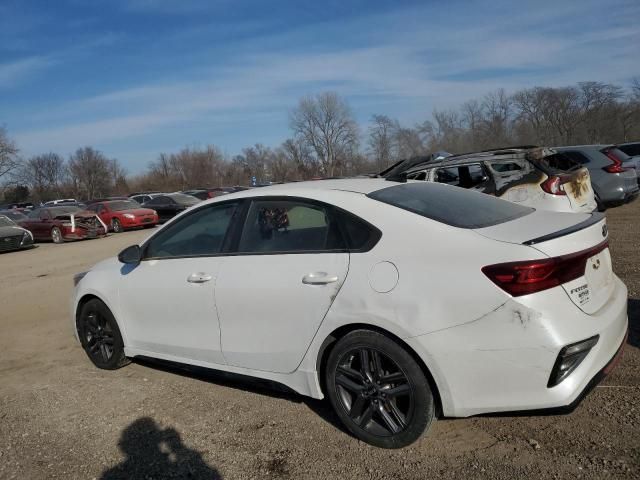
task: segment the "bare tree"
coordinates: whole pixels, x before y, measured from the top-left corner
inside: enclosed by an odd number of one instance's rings
[[[369,135],[368,142],[371,154],[376,164],[377,171],[381,171],[391,164],[394,160],[393,156],[394,130],[394,123],[387,115],[373,115],[371,119],[371,124],[369,128]]]
[[[334,92],[326,92],[313,97],[306,97],[300,100],[299,105],[290,113],[290,126],[296,137],[303,141],[314,151],[324,175],[333,176],[342,172],[346,158],[351,155],[357,150],[358,142],[358,128],[348,104]]]
[[[76,195],[90,199],[110,194],[112,189],[111,174],[111,163],[101,152],[90,147],[85,147],[79,149],[69,157],[68,167]]]
[[[10,173],[17,168],[19,164],[19,160],[17,155],[19,150],[13,141],[8,138],[5,127],[0,127],[0,178]]]
[[[63,186],[67,172],[66,166],[62,157],[55,153],[52,152],[34,156],[25,161],[19,170],[16,176],[20,182],[26,185],[30,188],[35,200],[40,201],[47,200],[61,195]]]

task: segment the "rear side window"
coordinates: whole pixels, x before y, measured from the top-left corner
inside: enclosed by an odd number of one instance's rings
[[[619,149],[625,153],[630,156],[640,156],[640,143],[634,143],[636,144],[623,145],[618,147]]]
[[[390,187],[370,193],[368,197],[397,207],[454,227],[471,229],[482,228],[506,222],[533,213],[534,209],[499,199],[489,195],[433,183],[408,183]]]
[[[244,253],[260,253],[324,251],[340,250],[345,248],[338,224],[329,209],[323,206],[305,202],[291,201],[268,200],[252,202],[241,237],[238,250]]]
[[[503,163],[491,163],[491,168],[495,171],[501,173],[506,173],[511,172],[518,171],[522,170],[522,166],[514,162],[510,162],[506,163],[502,162]]]

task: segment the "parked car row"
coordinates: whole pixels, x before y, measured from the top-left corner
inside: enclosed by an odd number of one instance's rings
[[[97,238],[103,237],[109,232],[117,233],[134,228],[151,228],[167,221],[183,211],[205,199],[247,189],[247,187],[217,187],[213,188],[170,193],[156,192],[137,192],[128,196],[114,196],[81,201],[71,198],[52,200],[34,208],[32,204],[15,204],[7,205],[5,210],[0,210],[0,220],[12,229],[8,231],[12,240],[1,240],[0,251],[12,250],[17,230],[29,232],[30,237],[29,247],[36,241],[50,241],[57,243],[74,240]],[[28,245],[21,240],[15,249]]]
[[[400,162],[380,175],[390,179],[399,178],[444,183],[482,192],[533,208],[562,212],[584,213],[618,206],[636,199],[640,193],[638,174],[640,170],[640,157],[630,157],[614,145],[591,145],[553,148],[528,146],[498,149],[457,155],[418,157]]]

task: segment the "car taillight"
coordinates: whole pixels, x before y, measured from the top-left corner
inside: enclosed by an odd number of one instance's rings
[[[611,173],[620,173],[624,172],[629,169],[622,167],[622,161],[616,157],[613,151],[608,151],[604,153],[613,163],[603,168],[606,172]]]
[[[481,271],[496,285],[514,297],[535,293],[558,286],[576,279],[584,275],[587,260],[591,257],[608,248],[608,240],[592,248],[575,253],[546,259],[513,262],[484,266]]]
[[[566,193],[563,186],[562,186],[564,182],[560,176],[551,176],[540,185],[543,190],[547,193],[554,195],[566,195]]]

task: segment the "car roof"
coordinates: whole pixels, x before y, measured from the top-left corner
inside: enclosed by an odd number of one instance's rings
[[[524,146],[474,152],[450,156],[438,161],[431,161],[414,165],[402,173],[411,173],[422,170],[426,168],[432,168],[461,165],[489,160],[494,161],[528,161],[537,158],[542,158],[555,153],[553,149],[545,147]]]
[[[570,146],[554,147],[559,151],[561,151],[571,149],[595,149],[600,150],[606,148],[614,147],[617,145],[611,144],[590,144],[588,145],[574,145]]]
[[[205,202],[221,201],[225,201],[229,199],[238,198],[269,196],[303,196],[308,193],[312,194],[319,191],[336,191],[349,192],[357,194],[368,194],[379,190],[399,184],[382,178],[346,178],[344,179],[318,180],[295,182],[266,186],[258,189],[252,189],[235,192],[208,200]]]

